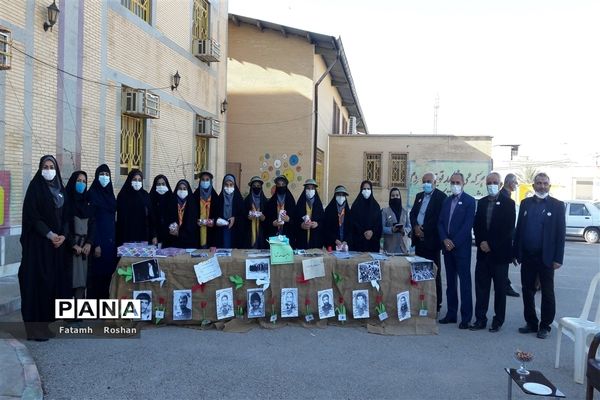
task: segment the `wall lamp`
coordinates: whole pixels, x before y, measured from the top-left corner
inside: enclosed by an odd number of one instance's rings
[[[225,113],[228,109],[228,103],[226,99],[225,98],[221,104],[221,108],[220,110],[221,114]]]
[[[43,27],[46,32],[49,28],[52,32],[52,28],[56,23],[58,19],[58,15],[60,11],[56,5],[54,0],[51,5],[47,7],[47,21],[45,22],[44,23]]]
[[[180,82],[180,78],[181,78],[178,72],[178,70],[172,77],[172,82],[171,89],[172,91],[178,88]]]

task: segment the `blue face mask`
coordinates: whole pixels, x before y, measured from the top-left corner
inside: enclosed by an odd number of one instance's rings
[[[205,190],[210,188],[211,186],[211,182],[209,181],[201,181],[200,183],[200,187]]]
[[[102,187],[106,187],[110,181],[110,177],[105,175],[100,175],[98,178],[98,180],[102,186]]]
[[[426,193],[431,193],[433,191],[433,187],[432,183],[426,182],[428,183],[423,183],[423,191]]]
[[[83,182],[76,182],[75,184],[75,188],[76,192],[81,194],[84,193],[84,192],[86,188],[86,184]]]

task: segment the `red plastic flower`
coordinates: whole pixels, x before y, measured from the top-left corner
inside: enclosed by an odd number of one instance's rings
[[[383,298],[382,295],[377,295],[376,298],[376,303],[382,303]]]
[[[165,299],[163,297],[159,297],[159,303],[160,305],[164,305],[165,303]]]
[[[311,303],[310,298],[306,297],[305,302],[304,302],[306,306],[310,305]]]
[[[202,284],[197,284],[192,287],[192,292],[197,292],[195,291],[200,290],[203,294],[205,285],[204,283]]]
[[[243,301],[244,300],[238,299],[236,300],[236,304],[238,307],[243,305]]]
[[[425,300],[425,296],[422,292],[419,296],[419,298],[421,301]]]
[[[206,308],[207,304],[207,301],[202,301],[200,302],[200,306],[202,309]]]
[[[309,281],[305,279],[303,274],[300,275],[296,277],[296,282],[300,284],[305,284]]]
[[[269,300],[269,304],[271,305],[275,305],[276,301],[275,297],[271,297]]]
[[[341,295],[338,300],[338,301],[340,304],[344,304],[344,299]]]
[[[410,284],[413,286],[417,287],[418,286],[418,282],[413,280],[411,277],[410,282]]]

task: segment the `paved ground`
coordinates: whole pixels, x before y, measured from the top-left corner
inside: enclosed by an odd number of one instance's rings
[[[26,342],[39,370],[47,399],[192,398],[244,398],[417,399],[506,399],[507,377],[502,368],[517,366],[511,356],[516,348],[531,351],[536,355],[530,368],[540,370],[570,398],[584,399],[585,387],[573,382],[573,344],[568,338],[563,339],[561,369],[553,368],[556,342],[555,331],[547,341],[517,333],[517,328],[523,325],[521,298],[507,298],[507,320],[500,333],[461,331],[456,325],[440,326],[440,335],[387,337],[367,333],[361,328],[343,328],[311,329],[288,327],[277,330],[256,329],[246,334],[238,334],[170,327],[143,331],[140,340],[51,340],[45,343]],[[568,242],[564,267],[556,273],[557,317],[579,315],[585,298],[590,279],[600,270],[600,244],[590,245],[580,242]],[[520,290],[518,269],[511,267],[510,276],[516,290]],[[517,399],[526,397],[515,389],[512,396]]]

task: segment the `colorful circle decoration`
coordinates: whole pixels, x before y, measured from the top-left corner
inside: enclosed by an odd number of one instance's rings
[[[264,157],[264,158],[268,160],[269,158],[270,160],[270,154],[268,153],[266,153]]]
[[[282,163],[281,164],[281,160],[277,159],[275,159],[273,164],[275,168],[280,168]]]
[[[265,171],[261,174],[261,178],[263,181],[267,181],[269,178],[269,173]]]
[[[273,167],[271,166],[269,166],[268,169],[269,171],[273,171]]]
[[[287,154],[284,153],[281,157],[281,158],[285,160],[286,158],[287,160]]]
[[[283,171],[283,175],[285,175],[289,182],[293,181],[295,178],[295,174],[293,170],[291,169],[285,169],[287,170]]]
[[[287,168],[288,167],[288,163],[286,162],[284,162],[283,165],[284,168]]]
[[[270,188],[272,184],[270,183],[272,182],[267,182],[266,185],[267,188]]]
[[[289,161],[289,162],[291,166],[295,166],[299,161],[299,157],[295,154],[294,154],[290,156]]]
[[[303,178],[302,176],[298,175],[297,178],[298,181],[301,182]]]
[[[296,188],[296,184],[294,183],[292,183],[291,186],[292,189],[295,189]]]
[[[300,172],[302,168],[300,167],[302,166],[297,166],[296,169],[297,172]]]
[[[263,162],[262,165],[263,168],[267,168],[268,167],[268,163],[267,162]]]
[[[279,169],[275,171],[275,175],[276,177],[281,175],[281,171]]]
[[[264,161],[264,156],[262,155],[260,156],[259,157],[259,161]]]

